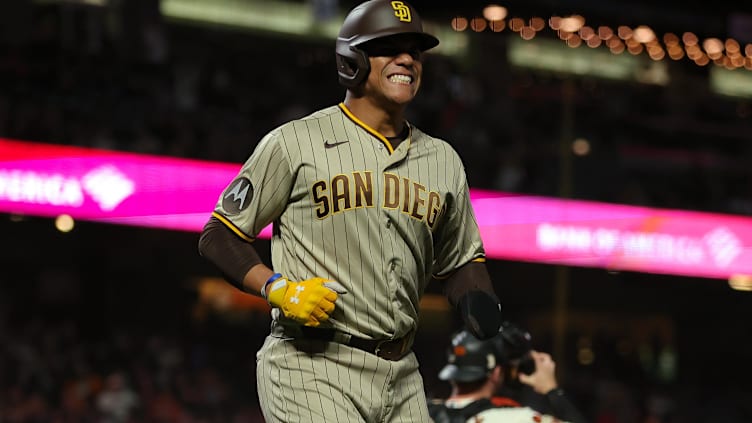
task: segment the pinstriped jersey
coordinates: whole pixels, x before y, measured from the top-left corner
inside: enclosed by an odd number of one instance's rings
[[[273,222],[272,249],[272,268],[292,281],[319,277],[339,281],[349,291],[337,299],[335,311],[323,326],[331,326],[355,336],[378,339],[399,338],[417,328],[419,301],[432,274],[440,277],[471,261],[484,259],[484,250],[470,201],[464,166],[455,150],[446,142],[428,135],[409,124],[409,137],[394,149],[386,138],[359,120],[341,103],[284,124],[265,135],[236,176],[221,194],[213,214],[240,236],[251,242],[264,227]],[[279,313],[274,313],[275,325],[294,324]]]

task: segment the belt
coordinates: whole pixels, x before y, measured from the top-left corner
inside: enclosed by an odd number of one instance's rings
[[[403,357],[410,351],[411,343],[411,333],[405,336],[397,339],[374,340],[357,337],[332,329],[326,328],[313,328],[304,326],[300,328],[302,333],[302,338],[338,343],[352,347],[375,355],[386,360],[395,361],[399,360]]]

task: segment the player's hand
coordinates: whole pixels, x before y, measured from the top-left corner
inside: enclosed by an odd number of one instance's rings
[[[521,382],[532,387],[533,390],[541,394],[545,394],[558,387],[555,375],[555,363],[549,354],[532,350],[530,354],[535,363],[535,370],[532,374],[528,375],[520,373],[518,377]]]
[[[297,282],[290,281],[283,277],[271,283],[267,297],[270,304],[280,309],[285,316],[307,326],[316,327],[328,319],[335,308],[335,303],[339,295],[347,292],[343,286],[336,282],[318,277]]]

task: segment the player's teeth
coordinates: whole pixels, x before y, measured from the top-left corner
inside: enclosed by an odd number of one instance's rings
[[[410,76],[404,75],[393,75],[388,79],[392,82],[399,83],[404,83],[408,84],[410,83],[412,79]]]

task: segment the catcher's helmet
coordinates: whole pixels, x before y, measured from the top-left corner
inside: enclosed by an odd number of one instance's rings
[[[348,88],[352,88],[357,86],[366,79],[370,70],[370,66],[367,53],[357,46],[374,39],[400,34],[411,34],[418,40],[421,51],[429,50],[439,44],[439,39],[423,31],[422,22],[416,10],[405,1],[375,0],[369,0],[352,9],[345,19],[336,41],[336,61],[340,84]]]
[[[522,368],[532,364],[527,360],[531,346],[531,338],[529,333],[508,322],[503,322],[498,335],[488,340],[480,340],[475,337],[467,330],[463,330],[454,335],[448,354],[448,364],[439,372],[439,379],[447,381],[468,382],[473,382],[485,379],[492,370],[498,365],[512,365],[520,367],[520,371],[531,373],[532,369]]]

